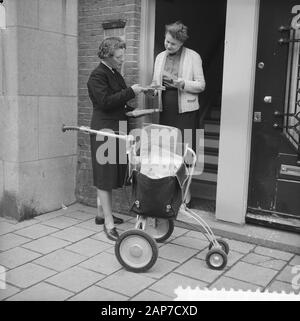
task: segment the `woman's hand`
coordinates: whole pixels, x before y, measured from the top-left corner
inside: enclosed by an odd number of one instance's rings
[[[175,87],[181,90],[183,90],[183,89],[185,85],[185,84],[184,80],[174,79],[173,78],[173,83]]]
[[[143,92],[148,95],[151,96],[155,96],[159,93],[158,92],[156,89],[148,87],[149,88],[146,88]]]
[[[143,87],[138,84],[135,84],[131,86],[132,90],[134,91],[135,95],[137,95],[144,91],[144,87]]]

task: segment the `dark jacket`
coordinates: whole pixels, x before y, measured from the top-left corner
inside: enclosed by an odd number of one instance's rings
[[[108,128],[109,120],[113,123],[120,120],[127,120],[125,113],[134,109],[126,106],[127,101],[132,100],[135,96],[134,92],[131,87],[127,87],[123,77],[118,71],[114,70],[114,74],[105,64],[100,63],[96,69],[91,74],[87,84],[89,96],[93,105],[93,114],[91,124],[91,128],[95,129],[99,129],[104,127]],[[114,123],[112,127],[116,127]]]

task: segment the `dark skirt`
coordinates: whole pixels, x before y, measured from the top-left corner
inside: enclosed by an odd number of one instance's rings
[[[177,89],[168,89],[162,92],[162,103],[163,109],[160,115],[160,124],[168,126],[177,127],[181,132],[182,136],[182,140],[189,143],[189,147],[192,147],[195,151],[196,141],[196,130],[198,123],[198,110],[184,113],[179,113],[178,102],[178,93]],[[191,137],[184,137],[184,129],[191,129],[192,133]]]
[[[91,152],[91,156],[93,172],[93,184],[99,189],[108,191],[114,189],[120,188],[124,185],[127,171],[127,163],[126,146],[125,142],[118,139],[105,137],[102,141],[97,141],[97,135],[90,135]],[[103,128],[110,128],[116,133],[118,133],[119,127],[119,121],[101,121],[104,123],[96,130],[100,130]]]

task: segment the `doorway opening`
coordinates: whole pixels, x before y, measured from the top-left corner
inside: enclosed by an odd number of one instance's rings
[[[164,45],[165,25],[179,20],[188,27],[189,39],[186,41],[185,46],[196,51],[201,56],[206,84],[206,88],[204,92],[199,95],[200,108],[198,118],[198,128],[204,128],[205,137],[204,142],[204,173],[193,178],[191,189],[192,195],[192,207],[215,213],[216,192],[218,165],[218,152],[221,108],[223,67],[226,14],[227,0],[217,0],[213,1],[207,0],[191,0],[187,1],[177,0],[156,0],[155,12],[154,59],[161,51],[165,50]]]

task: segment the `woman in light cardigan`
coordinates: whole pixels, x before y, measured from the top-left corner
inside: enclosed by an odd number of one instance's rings
[[[200,55],[196,52],[183,46],[188,37],[187,32],[187,27],[179,21],[169,25],[166,25],[164,46],[166,50],[158,54],[155,61],[152,85],[162,85],[166,87],[166,91],[158,91],[158,105],[160,112],[160,124],[179,128],[181,130],[183,142],[184,140],[184,129],[192,129],[193,142],[190,147],[195,148],[196,139],[195,135],[197,126],[198,116],[198,111],[200,107],[198,96],[205,88],[205,81],[202,66],[202,61]]]

